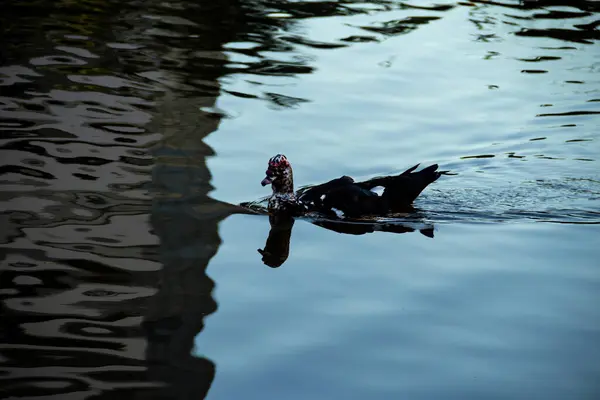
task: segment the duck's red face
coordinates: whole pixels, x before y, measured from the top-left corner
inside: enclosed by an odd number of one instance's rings
[[[279,154],[270,159],[268,165],[266,172],[266,177],[261,181],[261,185],[264,186],[275,183],[279,183],[284,180],[287,176],[286,171],[290,168],[290,164],[285,155]]]

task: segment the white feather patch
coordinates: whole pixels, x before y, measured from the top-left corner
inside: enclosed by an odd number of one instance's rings
[[[325,199],[326,195],[324,194],[320,196],[320,200],[323,201]]]
[[[384,190],[385,190],[385,187],[381,186],[377,186],[373,188],[372,187],[371,191],[376,194],[380,196],[382,195]]]
[[[343,218],[344,216],[343,210],[342,212],[341,210],[334,208],[332,208],[332,211],[334,211],[338,218]]]

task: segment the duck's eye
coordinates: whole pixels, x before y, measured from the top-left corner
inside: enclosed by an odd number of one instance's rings
[[[274,176],[274,173],[270,170],[266,170],[266,174],[269,178],[270,177]]]

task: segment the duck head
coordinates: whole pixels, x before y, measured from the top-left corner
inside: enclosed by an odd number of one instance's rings
[[[293,193],[293,175],[291,166],[285,155],[281,154],[277,154],[269,160],[265,178],[261,181],[261,185],[264,186],[271,184],[272,186],[273,193]]]

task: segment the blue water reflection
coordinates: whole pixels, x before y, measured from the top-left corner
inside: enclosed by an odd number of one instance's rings
[[[597,269],[600,212],[598,3],[594,1],[528,0],[440,2],[370,1],[115,1],[57,2],[7,0],[0,5],[0,24],[5,28],[0,53],[0,295],[2,306],[0,397],[121,398],[412,398],[585,399],[598,397],[599,276]],[[402,171],[420,161],[451,171],[426,190],[415,204],[419,212],[359,225],[334,225],[307,217],[273,232],[267,216],[235,205],[259,201],[269,193],[259,185],[268,157],[283,152],[292,162],[297,186],[319,183],[345,174],[360,179]],[[267,267],[258,249],[274,249],[278,268]]]

